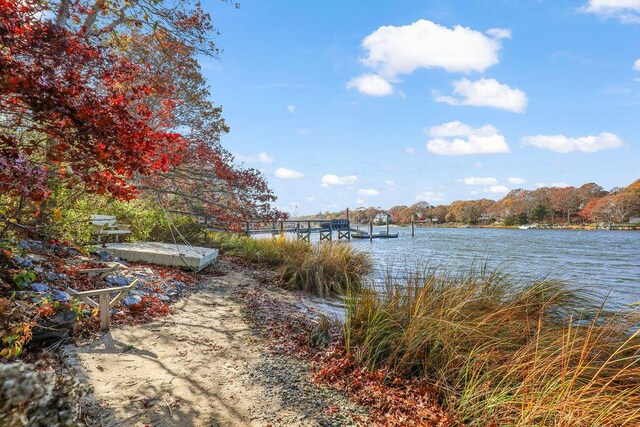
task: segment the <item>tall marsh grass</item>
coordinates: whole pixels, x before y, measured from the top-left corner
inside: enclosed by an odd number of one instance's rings
[[[247,261],[265,265],[275,268],[280,275],[282,283],[287,287],[321,295],[342,294],[358,290],[371,270],[372,264],[368,255],[357,251],[349,244],[328,242],[315,244],[281,236],[262,239],[255,239],[228,233],[214,233],[212,237],[213,243],[224,253],[242,258]]]
[[[345,341],[349,351],[359,360],[372,368],[387,367],[407,377],[419,377],[432,384],[440,391],[442,404],[453,413],[462,426],[640,426],[640,339],[636,331],[640,323],[640,314],[636,308],[611,313],[594,304],[592,294],[569,289],[564,283],[548,280],[536,281],[525,286],[511,282],[508,277],[480,268],[461,274],[441,274],[432,269],[411,274],[401,285],[390,280],[383,289],[364,289],[349,296]]]

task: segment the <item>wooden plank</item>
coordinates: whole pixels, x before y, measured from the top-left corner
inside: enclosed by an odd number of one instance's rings
[[[72,288],[66,287],[67,291],[70,295],[80,297],[87,297],[105,294],[116,293],[123,291],[128,291],[134,287],[138,281],[136,278],[130,285],[125,286],[108,288],[96,290],[78,292]]]

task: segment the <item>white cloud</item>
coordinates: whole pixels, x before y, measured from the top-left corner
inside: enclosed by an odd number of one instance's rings
[[[512,184],[516,185],[520,185],[526,183],[526,179],[518,177],[508,177],[507,181]]]
[[[312,202],[316,201],[316,197],[312,196],[308,196],[306,199],[307,201]]]
[[[588,4],[580,8],[581,11],[598,15],[604,18],[616,18],[622,22],[627,23],[640,23],[640,0],[589,0]]]
[[[375,196],[380,195],[380,192],[378,190],[374,189],[358,189],[357,194],[363,196]]]
[[[304,178],[305,174],[301,172],[295,170],[289,169],[282,167],[278,167],[275,172],[275,176],[282,179],[297,179]]]
[[[424,190],[414,198],[418,201],[425,201],[433,203],[434,202],[443,201],[446,196],[446,194],[442,192],[429,190]]]
[[[362,94],[373,96],[385,96],[393,93],[393,88],[390,83],[378,75],[374,74],[365,74],[361,76],[353,78],[347,83],[347,89],[355,88]]]
[[[271,156],[264,152],[259,153],[254,155],[247,156],[239,155],[234,156],[240,161],[248,163],[255,163],[272,164],[276,157]]]
[[[363,204],[365,201],[364,199],[358,198],[357,200],[356,198],[356,203],[359,205]]]
[[[326,187],[332,185],[349,185],[354,184],[358,180],[357,176],[353,175],[344,176],[340,177],[334,174],[327,174],[321,178],[321,182],[322,186]]]
[[[640,58],[638,59],[634,62],[633,69],[637,71],[640,71]]]
[[[511,39],[512,37],[512,33],[510,29],[498,28],[493,28],[488,30],[487,29],[486,33],[494,38],[499,40],[502,39]]]
[[[500,40],[511,37],[511,30],[495,28],[488,30],[487,34],[459,25],[449,28],[427,20],[419,20],[411,24],[402,26],[382,26],[365,38],[362,43],[363,49],[367,52],[362,61],[373,72],[354,78],[346,86],[350,88],[355,87],[363,93],[375,96],[389,95],[394,91],[391,82],[397,81],[398,75],[409,74],[420,68],[440,68],[450,72],[482,72],[499,62],[499,52],[502,46]]]
[[[293,114],[296,113],[296,106],[294,105],[289,105],[286,107],[288,112]]]
[[[508,193],[510,189],[503,185],[492,185],[482,191],[486,193],[501,194]]]
[[[498,182],[496,178],[492,177],[466,177],[462,179],[458,179],[457,182],[463,183],[466,185],[494,185],[498,184]]]
[[[457,121],[453,121],[439,126],[434,126],[428,129],[428,133],[432,138],[427,143],[427,150],[433,153],[441,155],[462,155],[496,153],[508,153],[510,150],[503,135],[496,128],[491,125],[486,125],[480,128],[475,129],[466,124]]]
[[[518,89],[514,89],[505,84],[500,83],[494,79],[481,79],[474,82],[464,78],[453,82],[454,88],[454,96],[440,96],[436,98],[436,102],[443,102],[452,105],[491,107],[510,111],[518,113],[522,113],[526,110],[528,103],[527,95],[522,91]]]
[[[564,182],[556,182],[554,183],[547,184],[543,183],[537,183],[534,185],[538,188],[549,187],[562,188],[569,187],[570,185]]]
[[[406,147],[405,150],[406,153],[410,155],[411,155],[415,154],[416,150],[412,147]]]
[[[483,163],[479,162],[476,162],[474,165],[474,167],[479,169],[484,167]]]
[[[543,149],[554,151],[560,153],[566,153],[576,151],[588,152],[589,153],[596,152],[601,150],[614,149],[622,146],[623,142],[621,138],[616,135],[611,133],[604,132],[596,136],[570,137],[562,135],[544,135],[524,136],[522,139],[522,146],[531,145]]]
[[[386,185],[391,186],[389,187],[395,186],[395,182],[391,180],[386,180],[384,181]]]
[[[470,72],[475,71],[482,72],[499,62],[498,53],[501,47],[500,42],[494,37],[487,36],[475,30],[458,25],[451,29],[427,20],[418,20],[412,24],[403,26],[382,26],[364,39],[362,45],[364,49],[368,51],[367,57],[363,59],[364,64],[378,72],[385,77],[392,78],[400,74],[408,74],[420,68],[442,68],[449,72]]]

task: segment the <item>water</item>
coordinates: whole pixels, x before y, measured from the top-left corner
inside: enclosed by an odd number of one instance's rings
[[[376,274],[381,275],[390,268],[398,275],[407,267],[428,263],[432,266],[457,271],[466,270],[475,262],[478,267],[485,259],[490,268],[497,267],[525,280],[533,280],[545,277],[566,281],[578,287],[589,287],[604,295],[610,292],[609,300],[618,304],[640,303],[640,232],[621,231],[485,229],[469,228],[454,229],[442,228],[416,228],[415,237],[411,239],[411,228],[393,226],[389,231],[401,233],[398,239],[352,240],[352,245],[371,254],[375,264]],[[375,227],[379,231],[385,228]]]

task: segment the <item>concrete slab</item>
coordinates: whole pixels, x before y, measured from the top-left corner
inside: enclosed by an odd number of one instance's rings
[[[106,246],[106,251],[121,259],[131,262],[144,262],[152,264],[176,267],[182,267],[191,268],[198,271],[214,262],[218,255],[218,249],[155,242],[139,242],[135,243],[111,243]]]

